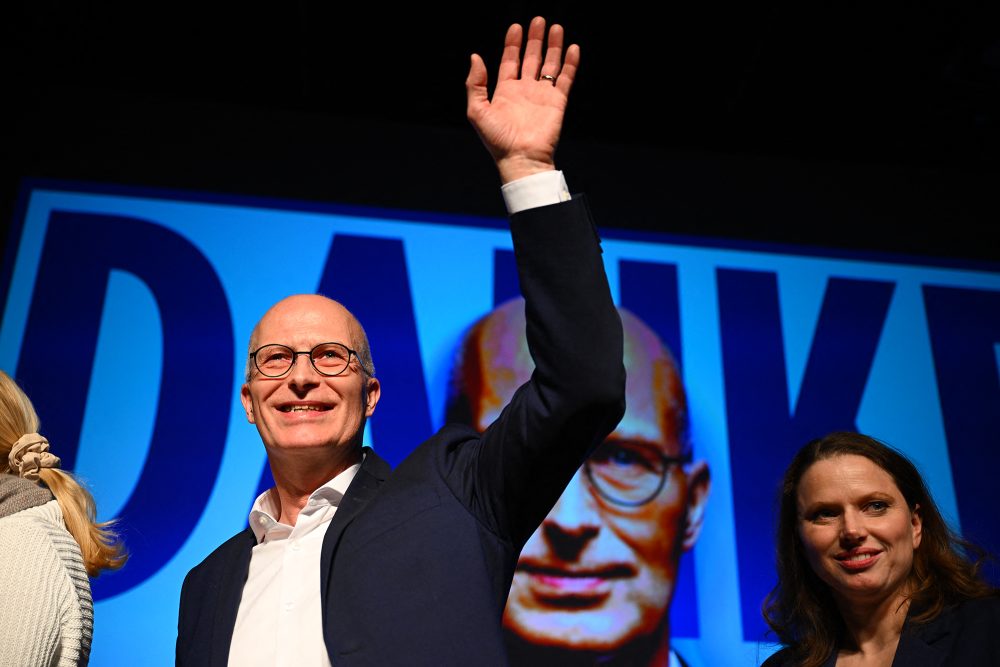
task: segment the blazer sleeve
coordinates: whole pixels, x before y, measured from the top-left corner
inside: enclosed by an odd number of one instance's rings
[[[614,305],[604,268],[600,240],[585,199],[577,196],[568,202],[530,209],[511,217],[510,225],[522,294],[525,298],[526,337],[536,370],[479,440],[474,462],[462,472],[463,492],[501,535],[519,549],[549,512],[585,458],[616,427],[625,410],[622,322]]]

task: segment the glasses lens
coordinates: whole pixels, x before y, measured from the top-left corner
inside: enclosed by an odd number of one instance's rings
[[[319,372],[328,375],[337,375],[343,372],[348,366],[350,359],[350,350],[344,345],[337,343],[326,343],[316,346],[312,351],[312,362]]]
[[[291,367],[295,355],[293,350],[286,346],[278,344],[272,344],[261,347],[257,350],[254,356],[255,363],[259,371],[264,375],[270,377],[277,377],[283,375]]]
[[[652,446],[634,443],[609,441],[602,444],[591,456],[587,462],[589,476],[597,491],[608,500],[622,505],[640,505],[652,499],[662,487],[669,466],[664,461],[658,449]]]

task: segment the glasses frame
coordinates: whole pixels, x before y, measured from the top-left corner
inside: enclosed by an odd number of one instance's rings
[[[342,343],[334,341],[329,341],[317,344],[307,351],[297,351],[287,345],[275,343],[265,344],[248,354],[253,361],[254,367],[261,376],[272,379],[282,378],[290,373],[296,362],[299,355],[306,355],[309,359],[311,365],[316,372],[325,377],[336,377],[341,375],[350,368],[352,356],[357,361],[358,365],[365,374],[370,375],[355,350]],[[284,347],[292,353],[292,360],[287,369],[279,375],[271,375],[263,371],[258,364],[257,355],[262,349],[274,346]],[[347,351],[347,362],[342,370],[335,373],[328,373],[318,368],[312,355],[316,349],[327,345],[336,345]]]
[[[637,501],[625,501],[608,494],[596,480],[592,471],[589,458],[584,462],[583,466],[587,480],[592,490],[603,499],[612,504],[618,506],[634,508],[646,505],[659,495],[665,486],[668,475],[674,467],[689,464],[692,460],[692,455],[690,451],[680,456],[668,456],[660,452],[656,453],[663,465],[660,480],[655,489],[646,497]]]

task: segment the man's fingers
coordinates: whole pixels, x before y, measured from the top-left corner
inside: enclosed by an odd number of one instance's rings
[[[524,40],[523,28],[518,24],[511,24],[506,34],[503,53],[498,73],[498,83],[509,79],[537,80],[542,76],[549,80],[561,77],[568,70],[567,88],[572,84],[579,58],[579,47],[572,46],[567,51],[565,64],[563,60],[564,30],[560,24],[553,24],[546,35],[546,20],[538,15],[530,21],[526,40]],[[521,53],[522,41],[524,41],[523,59]]]
[[[568,95],[576,76],[580,61],[580,49],[578,45],[573,44],[568,47],[564,61],[554,84],[565,94]]]
[[[478,54],[472,54],[470,58],[470,68],[466,79],[467,99],[468,110],[471,112],[473,108],[486,102],[488,97],[487,88],[487,69],[483,60]]]
[[[540,73],[541,76],[547,76],[558,77],[561,69],[564,32],[562,26],[554,24],[549,28],[548,43]]]
[[[527,41],[521,71],[521,79],[538,79],[542,62],[542,55],[546,26],[545,19],[541,17],[535,17],[529,25]]]
[[[498,72],[498,83],[510,79],[515,79],[519,76],[520,68],[520,54],[522,39],[522,27],[518,24],[513,24],[508,29],[505,39],[503,52],[500,65]]]

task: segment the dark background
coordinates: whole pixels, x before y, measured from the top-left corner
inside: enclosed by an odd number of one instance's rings
[[[604,3],[587,8],[571,2],[392,5],[306,1],[282,3],[20,2],[8,6],[4,40],[8,48],[2,220],[9,226],[22,178],[44,177],[492,216],[504,215],[496,173],[465,118],[464,80],[471,51],[484,55],[493,81],[506,26],[540,14],[565,25],[568,39],[582,45],[582,62],[557,159],[574,191],[586,191],[602,227],[994,262],[999,259],[997,190],[1000,168],[1000,3],[696,3],[656,4]]]

